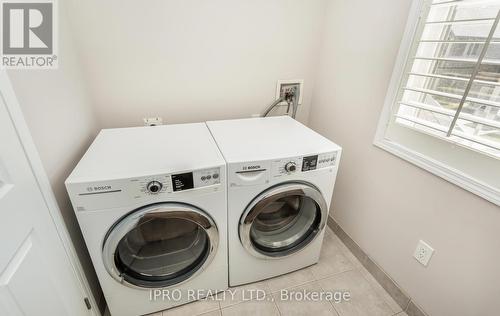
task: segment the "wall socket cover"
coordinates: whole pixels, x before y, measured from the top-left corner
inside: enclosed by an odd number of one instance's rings
[[[434,250],[431,246],[424,242],[424,241],[420,240],[414,253],[413,257],[424,266],[427,266],[433,254]]]
[[[144,124],[146,126],[154,126],[163,125],[163,121],[161,117],[152,117],[148,118],[143,118]]]
[[[281,86],[283,85],[290,84],[299,84],[300,93],[299,98],[299,102],[297,103],[301,106],[304,92],[304,80],[302,79],[288,79],[286,80],[279,80],[277,81],[276,92],[275,100],[278,100],[280,97]],[[281,102],[280,105],[286,105],[286,102]]]

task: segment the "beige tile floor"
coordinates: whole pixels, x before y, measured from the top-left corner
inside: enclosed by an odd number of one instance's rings
[[[198,301],[165,311],[151,314],[151,316],[192,315],[215,316],[220,315],[224,316],[289,315],[306,315],[363,316],[367,315],[372,316],[407,316],[397,304],[360,263],[334,233],[328,228],[325,238],[319,263],[310,267],[278,277],[255,283],[233,288],[237,292],[233,299],[222,301],[210,299]],[[282,301],[279,293],[281,289],[315,291],[344,290],[351,292],[351,300],[338,303],[325,300],[321,301]],[[242,299],[242,290],[250,290],[248,289],[261,290],[265,294],[265,298],[246,300]]]

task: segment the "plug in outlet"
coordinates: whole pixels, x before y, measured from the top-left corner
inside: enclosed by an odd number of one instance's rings
[[[143,118],[144,124],[146,126],[153,126],[162,125],[163,123],[162,118],[160,117],[153,117],[151,118]]]
[[[433,255],[434,249],[426,243],[424,241],[420,240],[414,253],[414,258],[422,264],[422,265],[427,266],[432,255]]]
[[[300,79],[293,79],[291,80],[278,80],[276,90],[276,96],[275,98],[276,100],[285,95],[285,93],[293,89],[297,89],[299,97],[298,104],[301,105],[302,103],[303,88],[304,80]],[[286,105],[287,103],[286,102],[282,102],[278,105]]]

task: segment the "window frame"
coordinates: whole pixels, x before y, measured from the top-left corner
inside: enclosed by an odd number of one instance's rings
[[[392,123],[392,107],[397,101],[400,86],[404,77],[407,62],[411,56],[413,49],[414,40],[417,35],[418,27],[421,19],[423,18],[425,0],[413,0],[410,9],[405,29],[391,77],[373,143],[376,146],[448,181],[497,205],[500,206],[500,186],[496,187],[453,166],[415,150],[409,146],[387,138],[386,134]],[[431,137],[437,140],[437,143],[442,142],[442,153],[451,152],[451,147],[463,147],[463,150],[469,151],[474,154],[483,156],[488,154],[478,152],[473,149],[464,147],[449,140],[445,140],[435,136],[431,136],[420,130],[421,138]],[[500,165],[500,160],[497,160]]]

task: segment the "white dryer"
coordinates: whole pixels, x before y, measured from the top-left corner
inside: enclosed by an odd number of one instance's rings
[[[206,122],[226,161],[228,172],[228,220],[229,282],[231,286],[243,284],[277,276],[317,263],[319,256],[342,148],[288,116],[277,117],[259,118]]]
[[[204,123],[102,130],[66,181],[66,186],[111,314],[120,316],[141,315],[183,304],[203,294],[226,289],[228,284],[226,187],[225,162]]]

